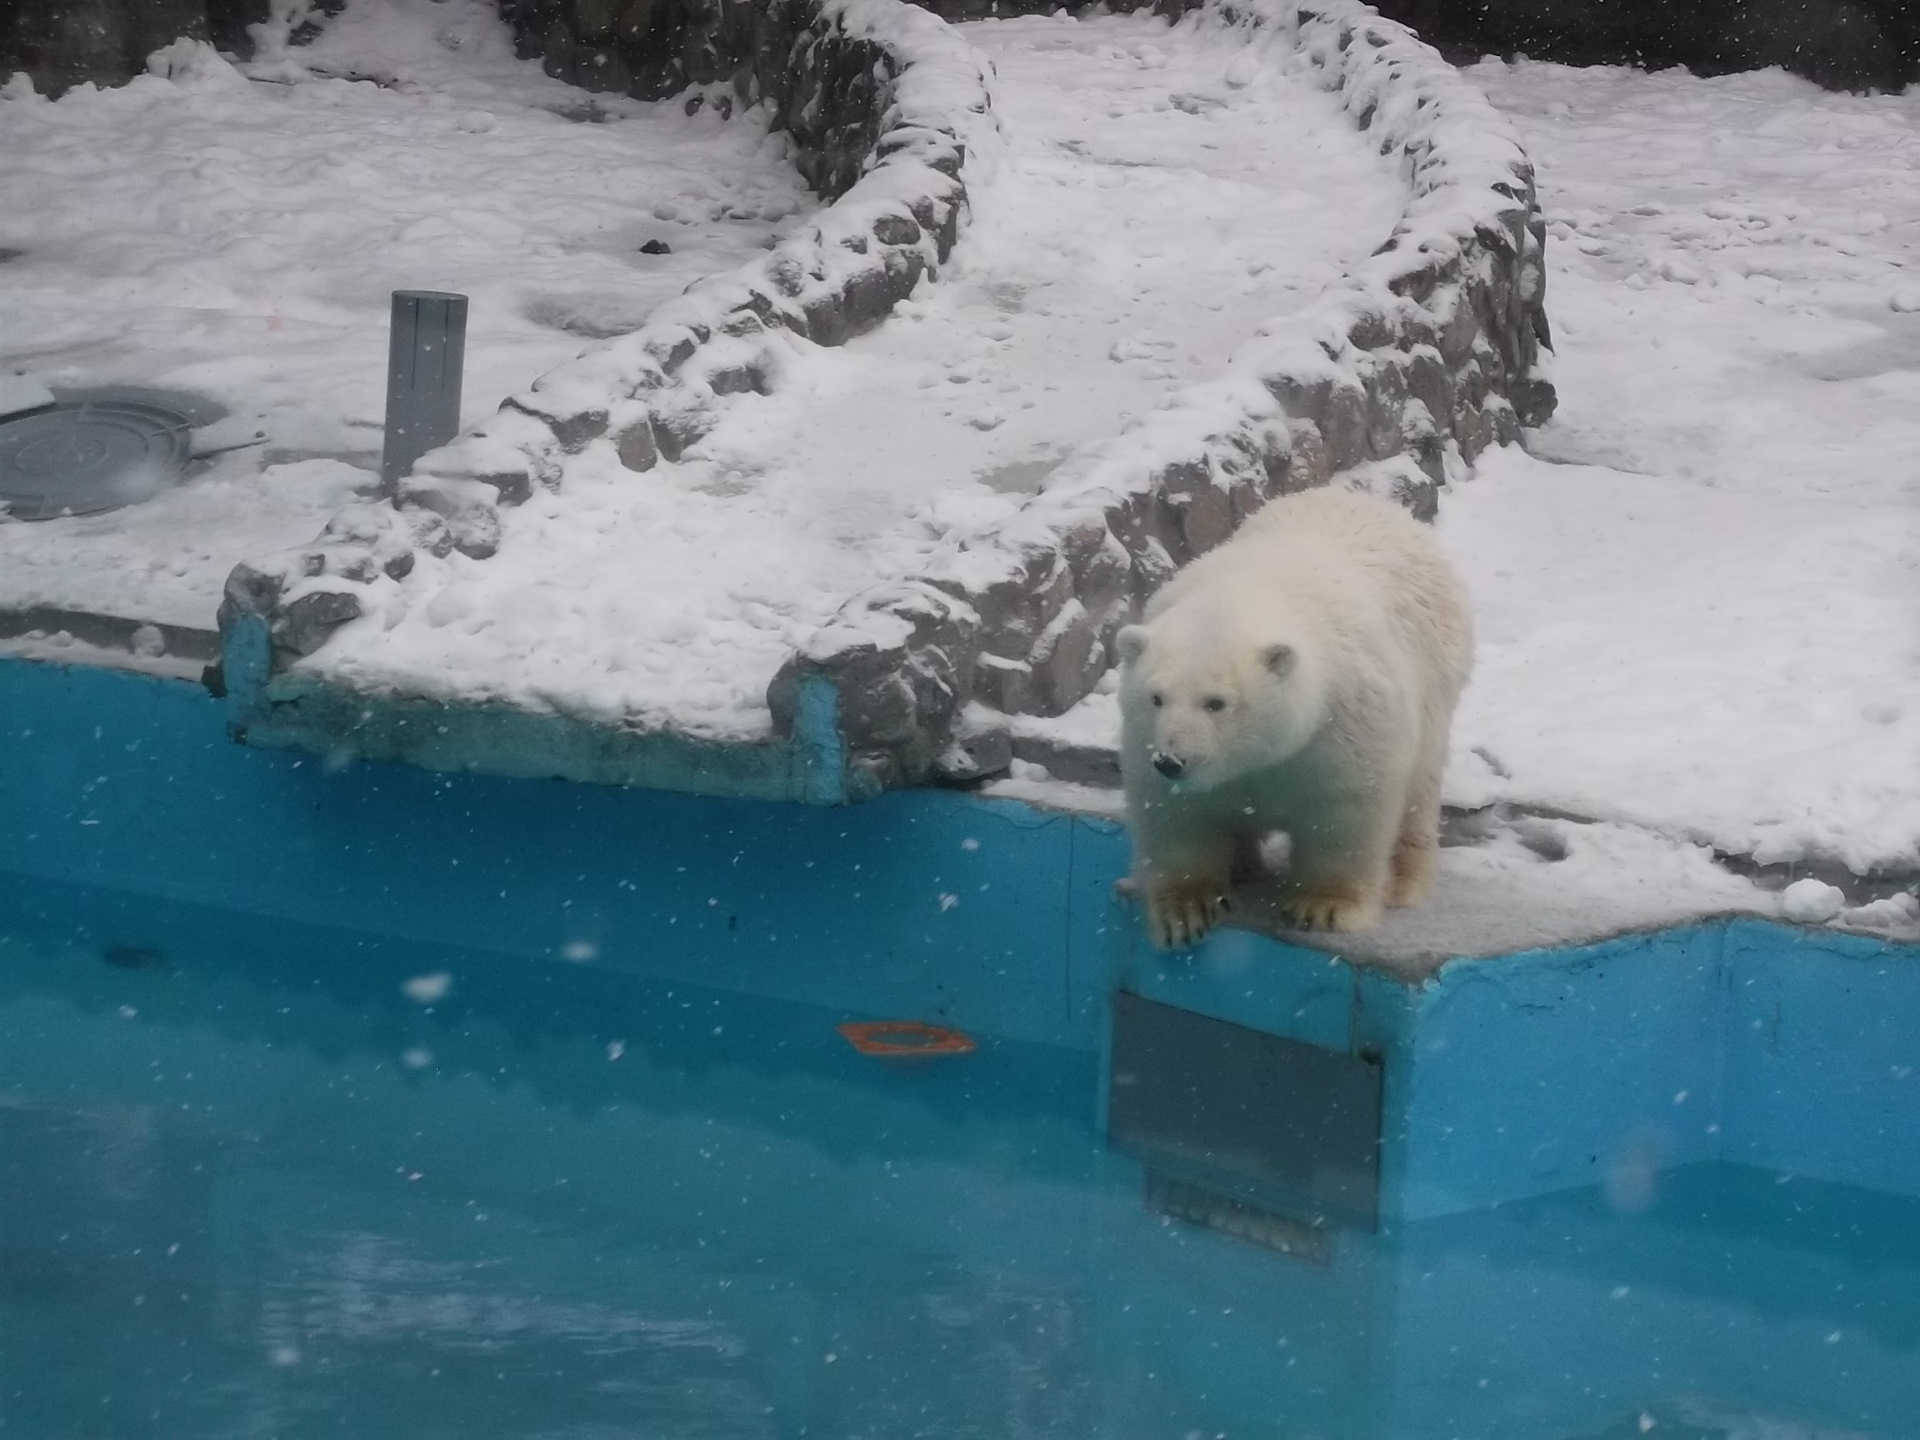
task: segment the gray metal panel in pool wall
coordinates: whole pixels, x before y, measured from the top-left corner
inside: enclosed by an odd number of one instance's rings
[[[1119,992],[1114,997],[1107,1142],[1160,1176],[1172,1177],[1307,1223],[1372,1229],[1377,1224],[1383,1075],[1378,1062],[1306,1044]]]

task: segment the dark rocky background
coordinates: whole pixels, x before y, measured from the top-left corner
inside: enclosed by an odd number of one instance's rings
[[[647,99],[664,97],[690,84],[709,84],[728,79],[750,60],[755,48],[755,12],[782,10],[780,0],[603,0],[498,0],[500,11],[515,33],[516,47],[523,58],[541,57],[549,74],[594,91],[628,93]],[[777,25],[765,28],[777,35],[786,28]]]
[[[1911,0],[1377,0],[1383,14],[1410,24],[1454,58],[1523,54],[1575,64],[1620,63],[1657,67],[1680,65],[1705,75],[1779,64],[1831,88],[1893,90],[1920,79],[1920,7]],[[754,44],[757,12],[783,9],[782,0],[498,0],[525,54],[542,56],[554,72],[592,89],[619,90],[650,98],[737,73]],[[0,78],[24,69],[44,93],[57,94],[77,82],[119,83],[142,71],[145,55],[183,35],[208,40],[230,52],[248,52],[247,24],[266,19],[267,0],[0,0]],[[929,7],[952,19],[1054,7],[1055,0],[931,0]]]
[[[1626,64],[1655,69],[1679,65],[1704,76],[1778,65],[1832,89],[1893,91],[1920,80],[1920,7],[1911,0],[1371,0],[1383,14],[1406,23],[1456,61],[1485,54],[1520,55],[1578,65]]]
[[[251,47],[245,26],[267,18],[267,0],[0,0],[0,79],[24,70],[43,93],[57,95],[76,83],[118,84],[144,71],[145,57],[182,36],[211,41],[223,49],[244,54]]]

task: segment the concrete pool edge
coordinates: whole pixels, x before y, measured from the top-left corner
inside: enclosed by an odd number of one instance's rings
[[[1189,956],[1153,954],[1112,884],[1126,869],[1126,837],[1114,824],[950,792],[904,791],[852,809],[706,798],[660,791],[459,774],[242,748],[224,735],[221,709],[198,687],[129,672],[0,660],[0,871],[286,920],[556,962],[577,951],[605,970],[695,983],[864,1017],[922,1019],[998,1037],[1098,1055],[1115,989],[1384,1065],[1380,1214],[1394,1222],[1600,1182],[1621,1185],[1662,1166],[1716,1158],[1913,1196],[1920,1184],[1920,946],[1733,918],[1444,965],[1430,979],[1409,979],[1266,937],[1228,930]]]
[[[837,805],[854,797],[837,722],[838,697],[827,685],[810,685],[801,696],[791,734],[754,740],[720,739],[583,719],[555,711],[531,711],[502,702],[390,694],[363,694],[298,669],[266,678],[270,641],[263,617],[227,616],[221,674],[228,732],[237,743],[270,749],[305,751],[337,764],[361,760],[404,763],[438,771],[479,773],[513,779],[554,779],[742,799]]]

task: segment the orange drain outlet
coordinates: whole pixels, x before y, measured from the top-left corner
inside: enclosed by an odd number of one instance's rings
[[[966,1054],[976,1050],[975,1040],[960,1032],[915,1021],[846,1022],[836,1028],[860,1054],[872,1056],[925,1056]]]

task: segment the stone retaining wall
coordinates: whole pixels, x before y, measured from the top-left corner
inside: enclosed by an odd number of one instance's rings
[[[320,647],[337,627],[361,615],[366,587],[409,575],[420,552],[487,558],[498,548],[502,507],[520,504],[539,486],[558,488],[565,457],[608,435],[626,467],[640,473],[678,457],[712,428],[730,396],[769,390],[778,331],[834,346],[871,327],[948,257],[967,210],[964,170],[971,136],[992,131],[990,90],[973,50],[931,14],[891,0],[774,0],[709,12],[698,74],[728,75],[731,95],[772,106],[774,126],[791,134],[802,174],[832,205],[763,259],[704,281],[654,312],[646,326],[547,373],[469,435],[424,456],[390,499],[342,510],[313,546],[233,570],[221,610],[222,633],[266,625],[268,676]],[[528,0],[512,0],[524,25]],[[567,0],[576,11],[598,0]]]
[[[1311,309],[1244,347],[1223,378],[1188,389],[1174,408],[1149,416],[1100,449],[1070,460],[1013,520],[971,537],[925,573],[856,596],[776,677],[767,696],[780,734],[831,698],[845,745],[850,797],[932,779],[969,780],[1006,766],[1009,714],[1057,715],[1086,696],[1109,666],[1112,635],[1177,567],[1220,542],[1270,497],[1342,480],[1386,489],[1429,518],[1448,469],[1548,418],[1555,400],[1541,363],[1549,338],[1544,303],[1543,231],[1530,164],[1507,121],[1425,43],[1353,0],[1208,0],[1209,19],[1254,39],[1279,32],[1291,38],[1300,72],[1337,93],[1356,126],[1405,165],[1410,200],[1381,248]]]

